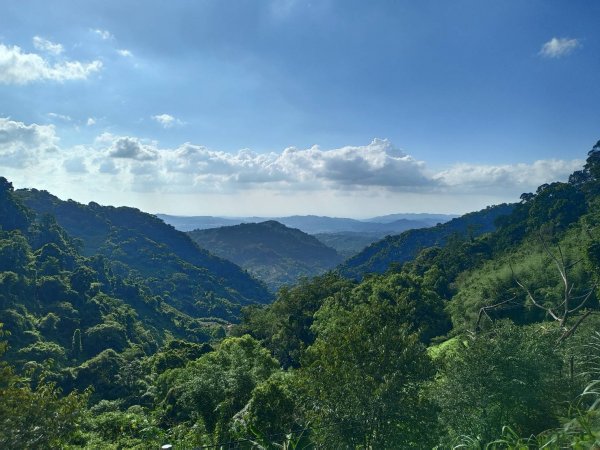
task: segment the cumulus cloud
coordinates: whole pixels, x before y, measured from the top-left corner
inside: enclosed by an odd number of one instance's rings
[[[124,57],[131,57],[133,56],[132,52],[126,49],[118,49],[117,52],[120,55]]]
[[[417,187],[431,184],[431,180],[424,174],[425,165],[392,146],[390,142],[386,140],[375,139],[368,146],[348,146],[338,149],[323,151],[317,146],[307,150],[286,149],[279,159],[280,165],[288,170],[300,173],[304,176],[312,174],[318,179],[345,186],[355,185],[366,186],[405,187]]]
[[[567,55],[573,52],[577,48],[581,46],[580,42],[576,39],[562,38],[558,38],[554,37],[546,43],[544,43],[539,53],[542,56],[548,58],[559,58]]]
[[[102,62],[98,60],[86,63],[78,61],[65,61],[52,64],[38,54],[22,52],[21,48],[17,46],[7,46],[0,43],[0,83],[22,85],[37,81],[50,80],[61,82],[71,80],[79,80],[86,79],[92,74],[98,71],[102,68]]]
[[[108,151],[108,155],[113,158],[119,158],[136,160],[140,161],[155,160],[158,158],[156,150],[151,146],[143,144],[136,138],[126,137],[119,137],[113,142]]]
[[[54,43],[39,36],[34,36],[33,40],[33,44],[36,49],[42,51],[55,55],[61,54],[64,50],[63,45],[56,43]]]
[[[27,166],[46,154],[57,150],[58,139],[55,133],[55,129],[53,125],[39,125],[35,124],[27,125],[22,122],[13,121],[9,118],[0,118],[0,165],[21,168]]]
[[[323,150],[316,146],[306,149],[287,148],[281,153],[258,154],[246,149],[233,153],[210,150],[204,147],[185,144],[173,151],[165,152],[163,163],[167,172],[185,174],[193,177],[196,185],[208,185],[232,188],[252,185],[306,189],[326,188],[331,189],[354,189],[358,187],[375,187],[417,189],[436,182],[426,176],[424,164],[396,149],[386,140],[376,140],[365,146],[349,146],[338,149]]]
[[[443,170],[433,171],[427,165],[395,147],[389,141],[376,139],[366,145],[324,149],[317,146],[301,149],[291,147],[278,152],[258,153],[245,149],[234,152],[226,152],[188,143],[175,147],[162,147],[156,142],[129,136],[118,136],[107,133],[100,134],[89,146],[61,148],[52,125],[29,125],[6,118],[0,120],[0,166],[21,171],[26,180],[33,164],[40,173],[67,186],[66,180],[73,180],[85,173],[90,185],[85,189],[98,189],[105,192],[153,195],[212,195],[217,194],[266,195],[270,198],[296,196],[304,198],[361,198],[364,205],[369,205],[369,199],[413,199],[418,208],[420,199],[438,198],[438,204],[450,208],[450,204],[461,206],[460,198],[478,198],[482,205],[495,199],[501,201],[517,200],[520,193],[534,190],[543,183],[566,180],[569,174],[581,168],[583,160],[541,160],[530,163],[495,165],[456,164]]]
[[[96,124],[96,120],[92,117],[89,117],[86,122],[87,127],[88,126],[92,126]]]
[[[157,115],[151,116],[152,119],[158,123],[164,128],[170,128],[174,126],[175,125],[182,125],[183,123],[181,120],[177,119],[171,115],[167,114],[159,114],[161,115]]]
[[[258,153],[246,149],[233,153],[225,152],[187,143],[175,148],[159,148],[156,143],[143,142],[135,138],[103,134],[97,138],[97,144],[106,149],[103,154],[110,156],[118,165],[103,166],[102,171],[113,173],[119,170],[129,173],[136,181],[138,188],[157,190],[193,190],[199,192],[226,192],[245,191],[258,188],[284,192],[299,191],[322,191],[425,192],[498,193],[531,190],[546,182],[566,179],[569,174],[581,167],[584,161],[541,160],[530,164],[488,165],[457,164],[447,169],[435,172],[427,168],[425,162],[417,160],[393,146],[389,141],[376,139],[367,145],[325,150],[315,146],[306,149],[288,148],[280,152]]]

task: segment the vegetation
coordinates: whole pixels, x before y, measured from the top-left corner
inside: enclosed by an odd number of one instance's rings
[[[39,208],[28,209],[40,195],[32,190],[16,194],[7,180],[0,179],[0,319],[3,324],[0,348],[0,441],[8,448],[152,448],[169,442],[182,448],[204,446],[266,449],[279,448],[598,448],[600,444],[600,334],[599,293],[600,246],[600,142],[589,152],[586,165],[566,182],[543,185],[534,193],[525,193],[518,204],[493,207],[435,227],[386,238],[334,271],[281,289],[271,305],[252,303],[241,288],[251,277],[230,286],[219,271],[231,266],[199,250],[185,237],[135,211],[66,205],[93,215],[88,230],[69,231],[67,216],[58,218]],[[224,283],[200,299],[190,279]],[[232,307],[214,320],[201,313],[206,304]]]
[[[283,286],[294,284],[301,277],[317,276],[341,263],[341,256],[333,249],[323,244],[315,238],[297,229],[289,228],[275,221],[267,221],[259,223],[248,223],[232,226],[192,231],[187,234],[201,247],[216,255],[234,262],[249,272],[257,278],[265,282],[271,290],[276,291]]]

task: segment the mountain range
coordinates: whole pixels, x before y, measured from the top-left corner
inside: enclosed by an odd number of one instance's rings
[[[432,214],[417,214],[407,213],[375,217],[370,219],[360,220],[348,218],[308,215],[300,215],[281,217],[238,217],[192,216],[179,216],[163,214],[155,214],[163,221],[182,231],[190,231],[198,229],[205,229],[236,225],[243,223],[254,223],[274,220],[289,227],[298,229],[308,234],[350,232],[394,234],[415,228],[429,227],[453,219],[456,215]]]

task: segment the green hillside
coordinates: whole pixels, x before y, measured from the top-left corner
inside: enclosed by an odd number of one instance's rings
[[[72,201],[63,201],[47,192],[33,189],[15,191],[15,195],[26,205],[40,215],[49,214],[56,218],[57,223],[71,236],[76,239],[84,255],[101,255],[107,258],[114,272],[144,284],[152,294],[161,296],[164,301],[195,317],[217,317],[234,321],[241,305],[257,302],[262,303],[271,301],[271,295],[262,284],[231,262],[219,258],[196,246],[188,236],[153,216],[133,208],[104,206],[93,203],[85,205]]]
[[[249,223],[232,226],[192,231],[187,234],[201,247],[216,255],[234,262],[265,283],[274,291],[285,285],[293,284],[301,277],[309,277],[317,275],[336,266],[342,259],[335,250],[323,244],[315,238],[297,229],[287,227],[276,221],[267,221],[259,223]]]
[[[399,235],[389,236],[372,244],[340,265],[339,270],[344,276],[360,278],[369,273],[383,273],[393,264],[400,264],[412,259],[422,250],[428,247],[445,245],[449,239],[461,237],[473,238],[489,232],[495,230],[495,222],[499,217],[509,214],[515,205],[503,204],[489,207],[477,212],[470,213],[433,227],[408,230]]]

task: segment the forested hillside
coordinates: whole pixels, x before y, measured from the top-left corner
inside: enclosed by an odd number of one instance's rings
[[[133,208],[104,206],[93,203],[85,205],[72,201],[63,201],[47,192],[33,189],[15,191],[15,195],[27,206],[41,216],[48,214],[72,237],[77,239],[76,243],[84,256],[101,255],[107,258],[113,271],[123,277],[133,279],[145,285],[153,295],[159,295],[166,302],[195,317],[216,317],[231,320],[238,316],[240,306],[255,302],[266,303],[271,300],[271,295],[263,285],[237,266],[198,247],[188,236],[153,216]]]
[[[597,448],[600,444],[600,367],[600,302],[600,140],[588,154],[585,167],[565,181],[542,185],[533,193],[524,193],[518,203],[488,208],[427,230],[418,230],[379,242],[357,263],[280,290],[271,305],[252,304],[243,309],[241,322],[227,329],[199,322],[156,297],[135,277],[124,278],[111,267],[111,255],[84,257],[77,252],[78,244],[49,216],[37,216],[21,204],[7,181],[3,180],[0,202],[1,241],[0,298],[8,351],[0,369],[0,440],[7,448],[152,448],[167,443],[182,447],[293,448],[474,448]]]
[[[335,250],[323,244],[315,238],[297,229],[289,228],[275,221],[242,224],[233,226],[191,231],[187,234],[201,247],[216,255],[234,262],[268,285],[272,291],[276,291],[284,285],[289,285],[297,282],[300,277],[311,277],[322,273],[334,267],[341,262],[342,258]]]
[[[433,227],[409,230],[399,235],[389,236],[372,244],[359,253],[352,257],[339,267],[339,271],[345,276],[354,277],[358,279],[369,273],[382,273],[388,269],[391,264],[399,264],[411,260],[422,250],[428,247],[445,245],[448,240],[454,238],[462,238],[466,236],[471,239],[494,230],[496,219],[511,212],[514,205],[503,204],[489,207],[481,211],[470,213]]]

